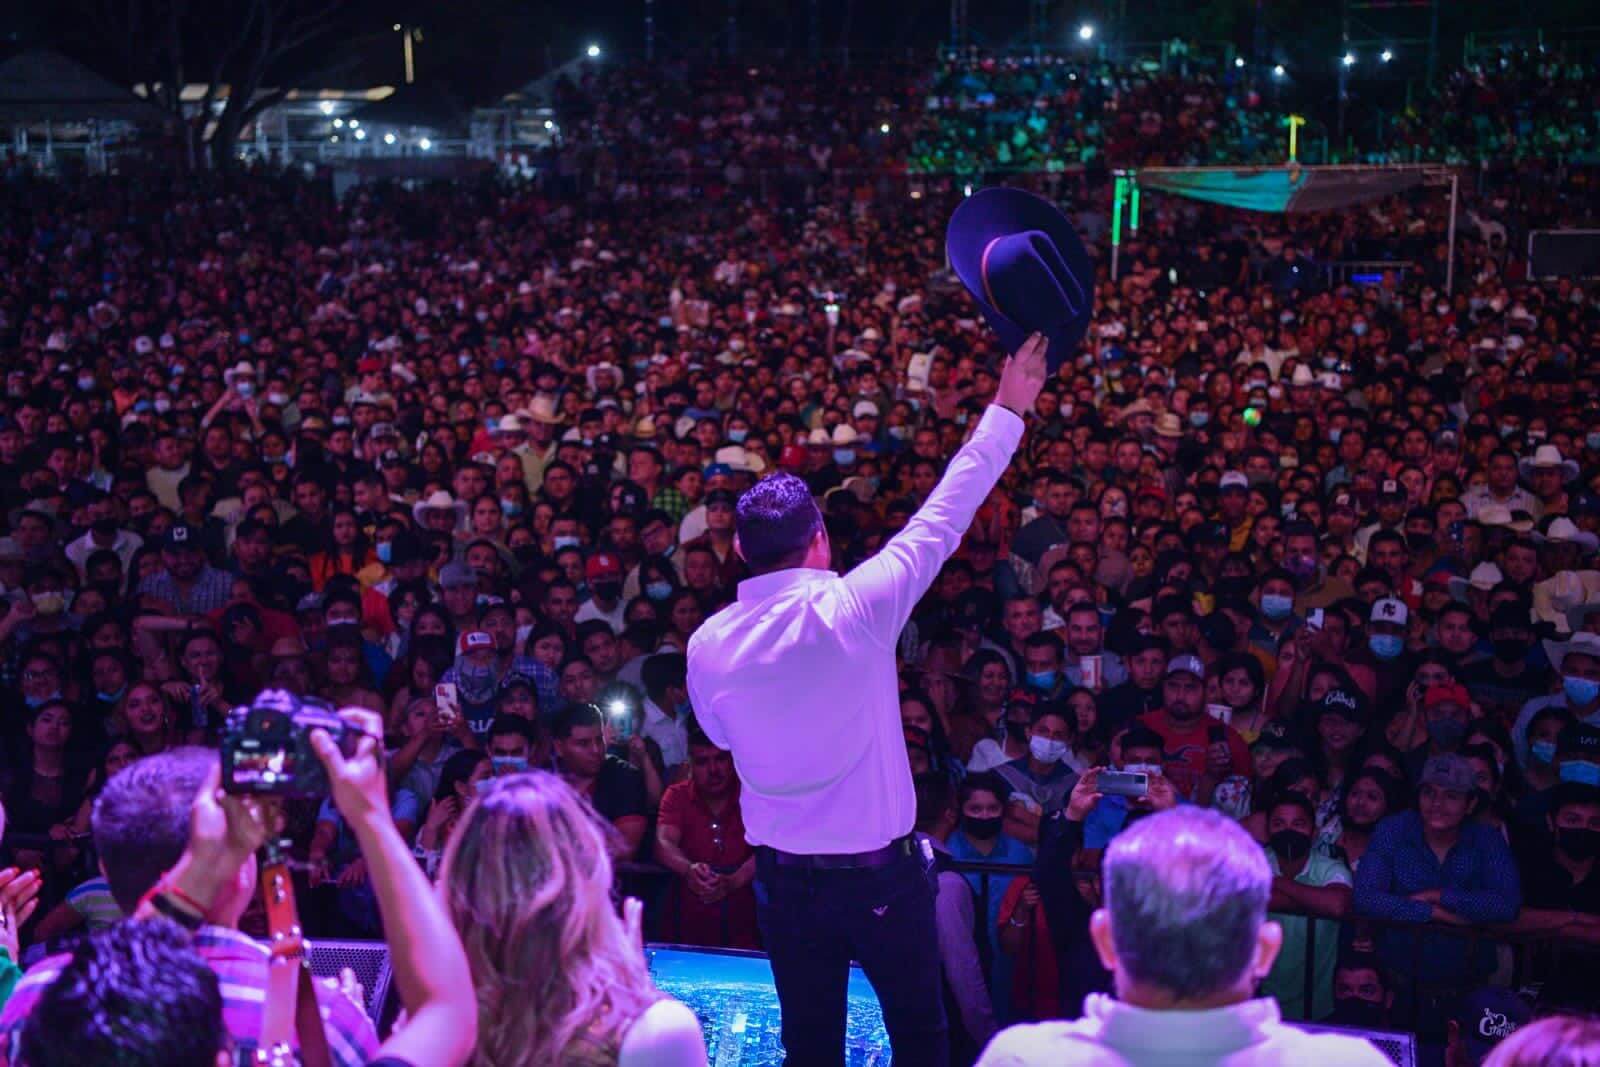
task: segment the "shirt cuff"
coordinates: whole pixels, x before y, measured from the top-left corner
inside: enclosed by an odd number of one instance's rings
[[[986,409],[979,426],[979,431],[993,434],[1014,451],[1020,442],[1024,429],[1024,420],[1017,413],[997,403],[991,403]]]

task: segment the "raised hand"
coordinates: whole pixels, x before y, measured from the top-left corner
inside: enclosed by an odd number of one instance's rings
[[[1008,358],[1003,365],[994,401],[1023,417],[1033,410],[1036,400],[1048,376],[1046,356],[1049,341],[1041,334],[1035,333],[1028,338],[1014,356]]]

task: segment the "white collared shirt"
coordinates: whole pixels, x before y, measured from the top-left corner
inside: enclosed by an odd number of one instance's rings
[[[1084,1017],[1072,1022],[1051,1022],[1016,1026],[1001,1032],[980,1056],[977,1067],[1077,1067],[1203,1067],[1225,1064],[1229,1067],[1388,1067],[1390,1060],[1364,1039],[1343,1035],[1306,1033],[1282,1022],[1276,1000],[1263,998],[1205,1011],[1166,1011],[1145,1009],[1124,1004],[1105,994],[1092,994],[1084,1000]]]
[[[705,622],[688,642],[688,683],[697,721],[713,742],[731,751],[743,786],[741,801],[749,843],[802,854],[840,854],[875,850],[912,831],[915,799],[900,718],[895,646],[900,632],[1007,465],[1022,436],[1023,420],[1001,407],[991,406],[924,506],[881,551],[845,576],[823,570],[790,567],[740,582],[737,600]]]
[[[675,767],[688,762],[688,738],[686,725],[681,716],[669,716],[653,701],[646,697],[643,706],[643,721],[641,731],[644,736],[656,742],[661,752],[663,764],[669,772]]]

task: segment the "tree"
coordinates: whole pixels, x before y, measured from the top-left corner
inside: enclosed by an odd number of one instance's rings
[[[144,85],[152,100],[173,116],[182,132],[182,163],[193,170],[205,165],[224,170],[232,166],[240,133],[260,112],[285,99],[296,75],[306,73],[314,47],[325,44],[338,27],[346,9],[346,0],[87,0],[87,29],[118,58],[129,84]],[[190,82],[204,85],[203,95],[196,108],[186,108],[181,93]]]

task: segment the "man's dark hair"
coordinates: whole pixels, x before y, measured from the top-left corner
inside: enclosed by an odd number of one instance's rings
[[[953,801],[951,780],[948,775],[940,772],[930,771],[914,776],[915,806],[915,825],[920,828],[931,827],[952,807]]]
[[[981,772],[974,774],[970,774],[962,780],[958,792],[959,802],[963,808],[975,792],[989,792],[1004,804],[1011,791],[1010,787],[998,775],[991,772]]]
[[[524,738],[531,748],[536,744],[537,740],[534,724],[519,716],[507,714],[498,714],[492,721],[488,736],[491,742],[495,736],[515,735]]]
[[[797,565],[822,527],[822,517],[805,482],[791,474],[779,473],[763,479],[739,498],[736,509],[736,529],[742,555],[752,570],[759,573]]]
[[[1056,633],[1049,631],[1040,631],[1024,639],[1023,644],[1024,652],[1030,649],[1043,648],[1049,649],[1058,658],[1062,656],[1064,649],[1064,643]]]
[[[121,922],[96,932],[78,943],[71,957],[28,1014],[20,1034],[20,1061],[35,1067],[77,1067],[84,1064],[116,1064],[120,1067],[214,1067],[218,1052],[230,1046],[217,974],[196,953],[189,937],[171,921],[160,920]]]
[[[181,857],[188,844],[193,800],[218,758],[216,751],[198,747],[182,747],[138,760],[110,778],[94,804],[91,820],[93,839],[112,895],[124,914],[132,914],[142,896]]]
[[[642,665],[641,677],[646,694],[653,701],[658,703],[668,687],[683,687],[686,683],[686,658],[685,654],[668,652],[649,656]]]
[[[552,722],[552,736],[558,740],[566,740],[577,727],[599,727],[603,725],[603,714],[595,704],[569,704],[556,714]]]
[[[718,748],[715,742],[711,740],[700,725],[695,716],[691,713],[685,720],[684,726],[687,737],[687,742],[690,747],[707,747]]]
[[[589,619],[576,625],[575,632],[575,643],[580,649],[588,639],[598,634],[603,633],[609,636],[615,636],[615,632],[609,623],[601,619]]]

